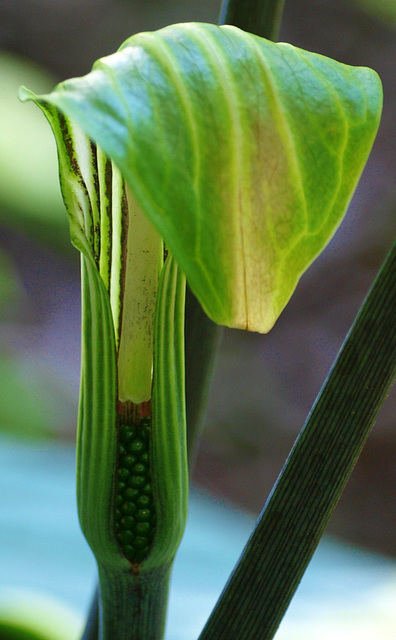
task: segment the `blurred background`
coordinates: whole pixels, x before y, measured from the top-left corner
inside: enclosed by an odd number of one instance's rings
[[[38,93],[49,91],[60,80],[88,72],[96,58],[112,53],[131,34],[183,21],[216,22],[221,0],[0,0],[0,430],[13,438],[74,442],[78,396],[80,339],[79,258],[69,243],[67,221],[58,189],[56,153],[48,125],[36,106],[17,103],[17,89],[22,83]],[[280,39],[349,64],[372,66],[382,78],[386,98],[380,132],[347,216],[328,248],[303,277],[292,299],[271,333],[265,336],[224,330],[210,394],[202,444],[193,475],[194,484],[255,514],[260,510],[275,480],[355,316],[394,237],[396,229],[396,2],[392,0],[355,0],[348,3],[337,0],[286,0]],[[328,529],[331,534],[396,557],[396,393],[391,393]]]

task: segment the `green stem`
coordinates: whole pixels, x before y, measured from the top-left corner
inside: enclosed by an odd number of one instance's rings
[[[219,20],[219,24],[229,24],[256,35],[275,41],[277,37],[283,9],[284,0],[224,0],[222,6]]]
[[[99,598],[98,587],[95,591],[91,604],[85,629],[81,640],[97,640],[99,632]]]
[[[321,392],[299,436],[241,557],[199,640],[225,640],[232,637],[247,640],[259,637],[269,640],[273,637],[319,541],[364,445],[396,374],[396,247],[395,243],[372,288],[352,328]]]
[[[193,467],[200,435],[202,430],[207,394],[214,366],[216,354],[223,330],[208,318],[201,306],[189,288],[187,286],[186,291],[185,329],[185,374],[186,398],[187,445],[189,468]]]
[[[165,625],[171,566],[169,565],[137,576],[131,572],[112,572],[100,566],[99,571],[102,606],[100,636],[101,640],[157,640],[163,637]]]

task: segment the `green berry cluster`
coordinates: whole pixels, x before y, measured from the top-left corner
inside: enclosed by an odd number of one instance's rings
[[[138,426],[121,425],[119,429],[119,438],[116,506],[116,533],[122,551],[126,558],[132,562],[141,562],[147,555],[153,538],[156,520],[150,480],[149,445],[149,436],[151,425],[151,418],[142,418]]]

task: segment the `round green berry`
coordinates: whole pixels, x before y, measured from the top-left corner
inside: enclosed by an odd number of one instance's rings
[[[133,547],[140,550],[144,549],[149,546],[149,542],[147,537],[143,536],[138,536],[134,538],[133,543]]]
[[[146,508],[147,509],[139,509],[136,513],[136,519],[139,521],[146,521],[150,519],[151,514],[150,510]]]
[[[123,493],[127,486],[125,482],[119,481],[117,485],[118,496],[117,497],[121,495]]]
[[[141,507],[148,507],[150,506],[152,501],[150,496],[148,495],[143,494],[139,495],[136,501],[137,505]]]
[[[124,500],[123,496],[119,493],[117,493],[116,500],[116,507],[120,508],[122,505],[124,501]]]
[[[139,475],[133,475],[129,480],[129,485],[132,487],[137,488],[141,488],[145,485],[146,481],[146,477]]]
[[[146,446],[144,442],[141,438],[135,438],[130,444],[128,447],[129,452],[139,454],[145,451],[146,447]]]
[[[138,522],[135,527],[134,531],[137,535],[141,535],[148,536],[151,531],[151,524],[148,522]]]
[[[130,515],[126,515],[120,519],[120,524],[123,529],[131,530],[133,528],[136,523],[135,519]]]
[[[126,443],[133,439],[134,434],[134,430],[132,430],[129,426],[125,425],[122,425],[119,430],[119,438],[121,443]]]
[[[148,483],[142,488],[141,493],[150,496],[152,495],[152,490],[151,485],[152,484]]]
[[[127,544],[122,546],[122,550],[127,559],[133,560],[135,552],[134,548],[130,545]]]
[[[147,473],[147,469],[146,465],[141,463],[142,462],[139,462],[133,466],[132,471],[134,474],[139,475],[146,475]]]
[[[126,449],[124,445],[123,444],[119,444],[118,453],[119,451],[119,456],[121,457],[127,454]]]
[[[133,544],[136,537],[133,532],[125,529],[121,529],[118,535],[119,535],[119,539],[122,545],[129,544]]]
[[[124,499],[129,502],[135,502],[139,495],[139,490],[133,487],[129,487],[125,490],[124,495]]]
[[[119,467],[118,472],[118,481],[121,482],[126,482],[128,479],[130,474],[128,470],[124,467]]]
[[[128,502],[124,502],[121,507],[121,512],[126,515],[133,515],[136,510],[136,506],[133,502],[127,501]]]
[[[129,454],[128,454],[119,459],[119,467],[123,467],[128,469],[134,466],[137,461],[137,460],[136,456]]]

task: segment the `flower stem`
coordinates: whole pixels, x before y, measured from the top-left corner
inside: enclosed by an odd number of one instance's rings
[[[86,624],[82,638],[82,640],[97,640],[99,632],[99,593],[98,588],[96,588],[91,604]]]
[[[101,640],[153,640],[157,640],[163,637],[166,615],[166,605],[168,596],[171,566],[169,565],[142,574],[130,572],[113,572],[103,567],[99,567],[101,598],[101,623],[100,636]]]
[[[284,2],[284,0],[224,0],[222,6],[220,14],[219,24],[230,24],[256,35],[275,41],[277,38]]]

